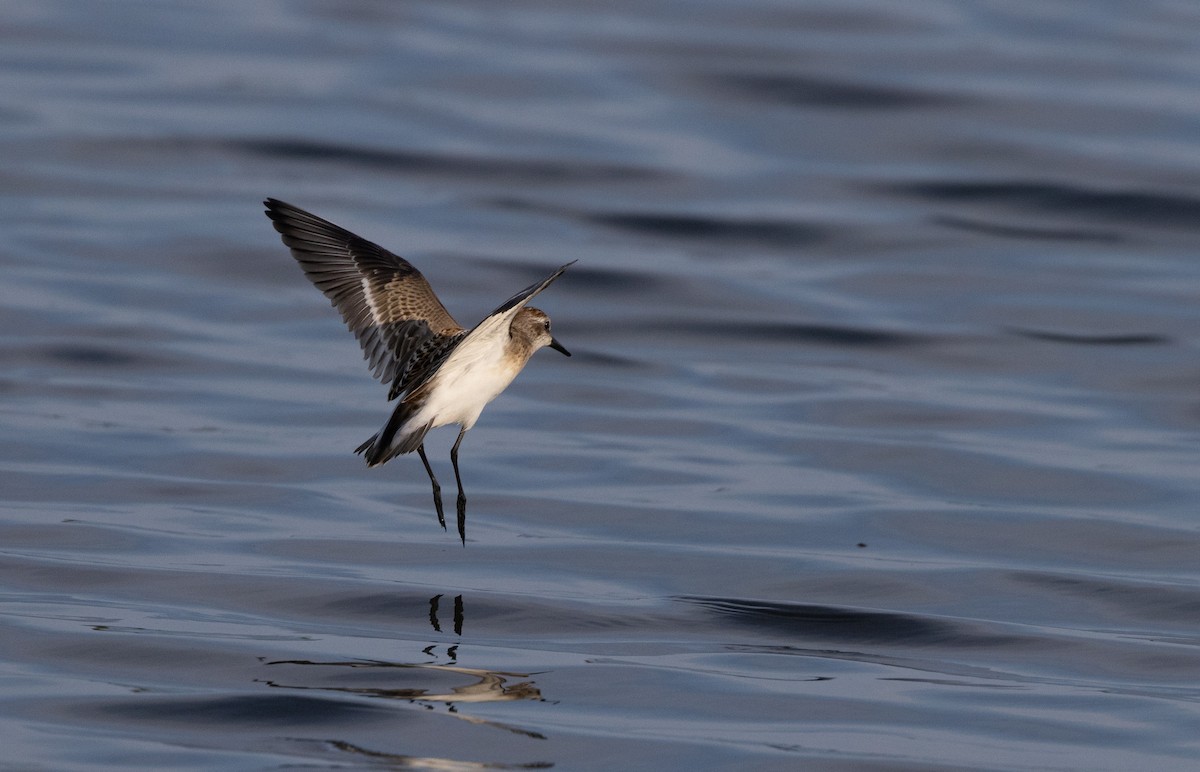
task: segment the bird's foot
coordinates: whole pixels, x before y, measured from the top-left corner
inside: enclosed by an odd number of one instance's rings
[[[457,501],[457,519],[458,531],[464,547],[465,545],[466,502],[466,496],[460,491]]]

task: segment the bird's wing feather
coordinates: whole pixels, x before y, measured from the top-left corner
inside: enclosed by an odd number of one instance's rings
[[[360,344],[374,377],[391,386],[390,399],[409,391],[412,384],[424,381],[467,333],[446,310],[422,274],[406,260],[330,222],[284,202],[269,198],[265,201],[266,213],[312,283],[328,297]]]
[[[573,260],[559,268],[544,279],[529,286],[514,295],[490,313],[477,328],[498,315],[511,312],[507,317],[509,321],[526,303],[549,286],[555,280],[570,266],[578,261]]]

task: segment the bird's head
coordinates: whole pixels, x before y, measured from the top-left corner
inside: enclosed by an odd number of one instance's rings
[[[551,321],[548,315],[536,308],[525,307],[518,312],[511,324],[511,334],[526,342],[534,350],[548,346],[567,356],[571,356],[570,352],[557,341],[551,334]]]

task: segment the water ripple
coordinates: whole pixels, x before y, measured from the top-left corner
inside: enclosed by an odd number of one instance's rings
[[[862,82],[842,81],[822,77],[775,74],[715,74],[696,79],[703,87],[715,90],[725,95],[752,101],[839,110],[904,110],[962,104],[964,98],[917,89],[870,84]]]
[[[504,159],[480,156],[454,155],[432,152],[412,152],[297,139],[247,139],[226,142],[227,147],[265,160],[328,163],[366,167],[374,170],[404,174],[426,174],[500,179],[547,184],[632,180],[645,181],[656,178],[657,174],[641,167],[610,165],[575,160],[558,162],[541,159]]]
[[[992,182],[958,181],[939,181],[917,182],[890,186],[891,191],[904,196],[938,202],[987,205],[1042,214],[1060,214],[1106,222],[1124,222],[1134,224],[1194,229],[1200,221],[1200,198],[1175,193],[1135,190],[1103,190],[1076,184],[1054,183],[1029,180],[1012,180]]]

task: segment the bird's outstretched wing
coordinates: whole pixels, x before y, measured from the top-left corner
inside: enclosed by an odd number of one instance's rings
[[[264,202],[268,216],[311,282],[329,298],[359,342],[373,375],[390,386],[389,401],[423,383],[467,334],[444,307],[423,275],[406,260],[355,234],[299,208],[270,197]]]

